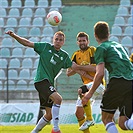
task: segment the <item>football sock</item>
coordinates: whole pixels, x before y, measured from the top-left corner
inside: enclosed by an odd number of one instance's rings
[[[59,130],[59,125],[58,127],[59,119],[59,115],[60,105],[58,104],[53,104],[52,109],[52,113],[53,125],[54,127],[53,128],[55,132]]]
[[[86,106],[84,106],[84,110],[86,115],[86,120],[88,120],[92,121],[93,120],[92,113],[91,103],[90,100],[88,101]]]
[[[84,119],[80,120],[78,120],[79,126],[80,127],[85,121],[85,116]],[[84,129],[83,133],[90,133],[89,128],[85,130]]]
[[[118,131],[116,127],[114,122],[111,122],[106,124],[106,129],[107,133],[118,133]]]
[[[34,131],[38,132],[39,131],[45,126],[46,126],[49,121],[43,116],[38,122],[34,129]]]
[[[126,121],[125,122],[124,124],[125,126],[128,130],[133,130],[133,119],[129,119]]]

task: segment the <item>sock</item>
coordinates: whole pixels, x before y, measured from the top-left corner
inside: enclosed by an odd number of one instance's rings
[[[133,130],[133,119],[129,119],[126,121],[125,122],[124,124],[125,126],[128,130]]]
[[[111,123],[107,123],[106,126],[106,131],[109,133],[118,133],[118,131],[114,123],[115,122],[109,122]]]
[[[39,131],[45,126],[46,126],[49,121],[44,117],[41,117],[41,118],[38,122],[34,129],[34,131],[38,132]]]
[[[55,132],[60,130],[58,125],[59,121],[59,115],[60,105],[56,104],[53,104],[52,109],[52,113],[53,125],[54,127],[53,128]]]
[[[84,119],[80,120],[78,120],[79,126],[80,127],[85,121],[86,120],[84,116]],[[89,128],[85,130],[84,129],[83,133],[90,133]]]
[[[84,106],[84,110],[86,115],[86,120],[88,120],[92,121],[93,120],[92,113],[91,103],[90,100],[88,101],[86,106]]]

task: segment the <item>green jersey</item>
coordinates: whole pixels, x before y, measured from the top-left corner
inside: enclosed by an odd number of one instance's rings
[[[59,51],[55,50],[54,46],[48,43],[44,43],[40,42],[41,43],[34,43],[34,50],[40,55],[39,60],[39,62],[36,75],[34,79],[35,82],[38,82],[43,80],[44,79],[48,79],[51,84],[54,85],[54,79],[61,69],[63,68],[65,69],[71,67],[72,63],[71,59],[69,57],[68,53],[65,51],[61,49]]]
[[[112,77],[116,78],[120,78],[123,77],[124,79],[131,80],[133,79],[133,66],[129,59],[128,55],[124,48],[123,49],[122,45],[113,41],[107,41],[102,43],[97,47],[95,55],[95,60],[96,64],[99,64],[104,62],[105,64],[105,68],[108,70],[109,74],[109,79],[114,78]]]

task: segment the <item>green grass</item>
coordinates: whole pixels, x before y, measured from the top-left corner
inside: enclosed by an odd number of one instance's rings
[[[30,133],[31,131],[34,127],[35,126],[0,126],[0,133]],[[60,130],[61,128],[62,133],[84,133],[78,130],[78,124],[66,124],[64,125],[60,125]],[[104,124],[95,124],[95,126],[90,127],[90,132],[93,133],[106,133],[105,128],[103,125]],[[38,133],[51,133],[52,125],[48,125],[40,132]],[[118,127],[119,133],[132,133],[133,131],[123,131],[119,128]]]

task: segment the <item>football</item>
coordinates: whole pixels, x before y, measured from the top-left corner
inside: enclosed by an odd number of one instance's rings
[[[48,23],[53,26],[55,26],[59,25],[59,24],[62,20],[62,15],[57,11],[52,11],[48,13],[47,16]]]

